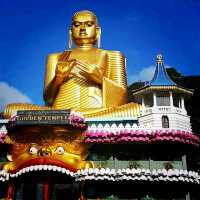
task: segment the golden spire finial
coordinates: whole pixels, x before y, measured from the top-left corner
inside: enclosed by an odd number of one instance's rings
[[[163,64],[163,58],[162,54],[158,54],[156,58],[158,59],[156,59],[157,63],[158,64]]]

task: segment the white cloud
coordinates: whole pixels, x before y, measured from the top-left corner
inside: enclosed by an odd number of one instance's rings
[[[142,81],[142,82],[146,81],[150,81],[153,77],[155,70],[155,66],[150,66],[146,68],[144,68],[137,74],[128,76],[128,80],[129,84],[134,83],[132,82]]]
[[[25,103],[30,103],[31,101],[31,99],[17,89],[9,85],[5,82],[0,82],[0,111],[2,111],[5,107],[6,104],[13,103],[20,103],[18,102]]]

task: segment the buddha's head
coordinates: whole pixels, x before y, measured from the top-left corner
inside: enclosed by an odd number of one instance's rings
[[[80,11],[75,13],[72,19],[72,23],[70,33],[72,38],[76,45],[86,45],[90,44],[94,45],[100,37],[100,32],[101,32],[96,15],[93,12],[85,10],[84,11]]]

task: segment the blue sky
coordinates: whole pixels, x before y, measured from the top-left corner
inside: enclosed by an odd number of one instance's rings
[[[200,0],[169,0],[165,1],[157,0],[98,0],[27,0],[13,1],[0,0],[0,7],[0,87],[0,108],[5,104],[14,101],[30,101],[36,104],[43,104],[42,94],[43,90],[43,81],[46,57],[49,53],[62,51],[67,48],[68,38],[68,31],[73,13],[80,10],[87,9],[95,12],[99,20],[102,30],[102,49],[119,50],[124,53],[127,59],[127,71],[129,82],[148,79],[152,74],[154,67],[156,54],[163,53],[166,65],[174,67],[184,75],[200,75],[199,57],[200,53]]]

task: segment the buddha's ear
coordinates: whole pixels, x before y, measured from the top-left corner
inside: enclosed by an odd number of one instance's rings
[[[69,29],[69,34],[68,38],[69,36],[68,43],[68,48],[71,49],[72,47],[72,31],[73,30]]]
[[[96,32],[97,34],[96,35],[97,47],[100,48],[101,40],[101,29],[98,25],[96,28]]]

